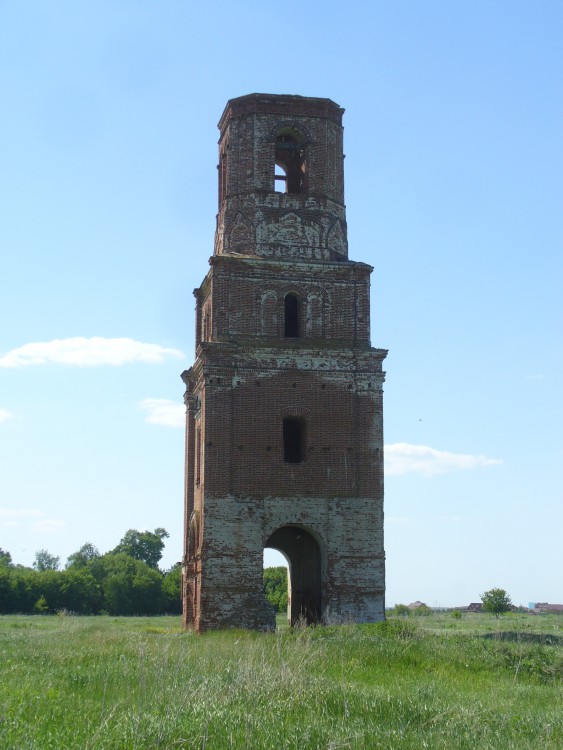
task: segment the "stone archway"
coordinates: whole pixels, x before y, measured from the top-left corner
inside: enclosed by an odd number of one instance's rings
[[[282,553],[288,562],[289,566],[288,595],[288,617],[290,625],[295,625],[301,622],[312,624],[321,621],[321,552],[319,544],[310,532],[299,526],[288,525],[279,528],[271,534],[265,543],[265,547],[272,548]]]

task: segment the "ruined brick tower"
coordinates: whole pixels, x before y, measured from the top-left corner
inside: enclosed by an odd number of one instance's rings
[[[196,292],[196,363],[181,376],[186,384],[186,470],[185,489],[184,622],[198,631],[220,627],[274,628],[275,614],[263,596],[263,551],[266,546],[281,551],[289,563],[290,602],[288,615],[291,621],[369,622],[384,619],[382,362],[387,351],[370,347],[370,265],[348,260],[343,177],[343,110],[330,99],[254,94],[229,101],[219,123],[219,208],[214,253],[207,276]]]

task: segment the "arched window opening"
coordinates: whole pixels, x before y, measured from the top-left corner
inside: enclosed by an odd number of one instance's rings
[[[275,179],[275,190],[279,192],[294,193],[304,192],[306,167],[303,138],[296,128],[285,128],[277,135],[275,146]]]
[[[284,333],[285,337],[292,338],[296,338],[300,336],[299,301],[295,294],[287,294],[284,301],[284,314],[285,318]]]
[[[305,445],[305,424],[304,420],[298,417],[286,417],[283,422],[284,461],[287,463],[300,463],[304,461]]]

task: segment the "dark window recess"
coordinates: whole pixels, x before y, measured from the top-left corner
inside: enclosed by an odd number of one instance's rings
[[[296,295],[292,294],[287,294],[284,303],[285,324],[284,333],[285,337],[300,337],[299,327],[299,301]]]
[[[304,459],[305,428],[305,424],[302,419],[294,417],[287,417],[283,421],[284,461],[288,463],[302,463]]]

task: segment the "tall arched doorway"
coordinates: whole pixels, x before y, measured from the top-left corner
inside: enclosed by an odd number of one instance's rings
[[[288,619],[292,626],[304,621],[309,625],[321,621],[321,551],[318,543],[311,533],[302,527],[289,525],[278,528],[266,541],[265,547],[272,548],[282,553],[288,562],[289,566],[288,583]]]

